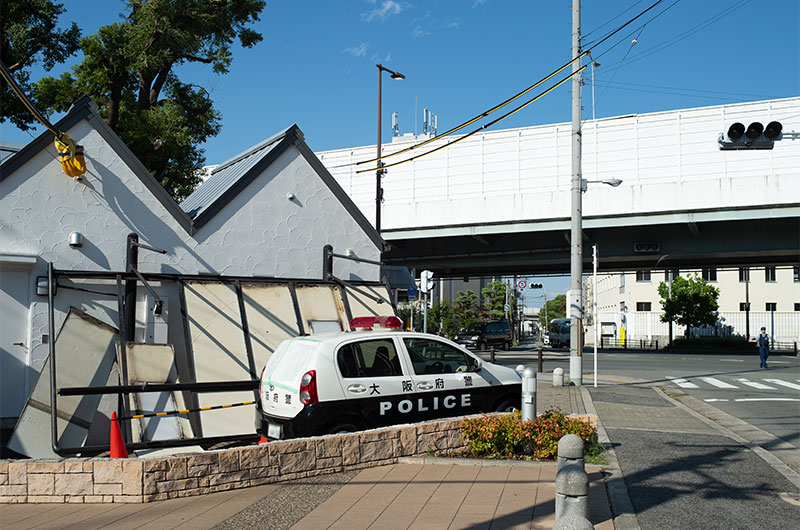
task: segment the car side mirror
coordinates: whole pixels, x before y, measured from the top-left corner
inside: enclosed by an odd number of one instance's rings
[[[472,371],[476,373],[480,372],[482,369],[482,364],[480,360],[475,360],[474,363],[475,363],[473,367],[472,366]]]

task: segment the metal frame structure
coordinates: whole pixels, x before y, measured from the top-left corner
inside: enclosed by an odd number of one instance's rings
[[[120,386],[58,387],[56,340],[49,341],[50,368],[51,445],[54,452],[61,456],[98,453],[109,450],[104,446],[61,447],[58,440],[58,422],[57,405],[59,396],[76,396],[117,394],[124,420],[120,422],[127,448],[131,450],[192,445],[211,445],[224,442],[258,440],[258,434],[247,434],[204,437],[200,428],[194,428],[198,436],[193,438],[149,441],[132,443],[130,417],[127,401],[123,396],[135,393],[165,391],[189,391],[193,397],[200,393],[252,390],[257,400],[259,382],[241,286],[242,282],[286,285],[291,294],[300,335],[307,334],[295,290],[298,285],[334,285],[339,286],[348,320],[352,319],[347,289],[352,289],[380,303],[380,299],[357,287],[388,287],[385,282],[346,282],[332,276],[332,257],[336,257],[379,264],[372,261],[333,254],[326,245],[326,259],[330,260],[329,278],[324,280],[290,278],[227,276],[212,274],[194,275],[157,273],[90,271],[61,271],[48,264],[48,312],[50,336],[56,338],[54,301],[56,289],[76,289],[70,286],[58,283],[58,278],[107,280],[116,282],[116,293],[93,293],[117,298],[120,345]],[[185,344],[192,380],[195,376],[186,310],[185,281],[196,281],[226,283],[234,286],[239,305],[240,319],[251,379],[239,381],[129,384],[126,363],[126,337],[133,336],[126,323],[132,320],[128,310],[135,313],[135,306],[126,300],[126,291],[130,291],[130,285],[149,282],[175,282],[179,287],[180,307]],[[199,427],[199,422],[193,422],[193,426]]]

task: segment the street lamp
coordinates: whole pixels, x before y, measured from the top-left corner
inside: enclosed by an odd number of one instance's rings
[[[386,68],[380,64],[377,64],[378,72],[378,105],[377,128],[377,155],[378,159],[376,174],[376,207],[375,228],[380,234],[381,226],[381,205],[383,196],[383,192],[381,184],[381,179],[385,170],[382,168],[383,164],[380,158],[382,155],[381,143],[382,145],[381,134],[381,111],[382,103],[381,99],[382,95],[382,72],[389,72],[391,79],[400,80],[406,79],[404,75],[398,72]]]
[[[600,183],[608,185],[613,187],[617,187],[623,182],[621,179],[611,178],[612,179],[589,180],[585,179],[581,179],[581,191],[586,192],[588,188],[588,184]]]

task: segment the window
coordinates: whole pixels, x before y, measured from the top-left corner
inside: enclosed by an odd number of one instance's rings
[[[665,271],[665,280],[666,282],[670,282],[674,280],[679,274],[679,270],[677,269],[672,269],[674,270],[669,270]]]
[[[765,310],[768,311],[776,311],[777,309],[777,303],[773,302],[766,302],[765,306]]]
[[[739,282],[743,283],[749,281],[749,268],[744,267],[740,267],[739,270]]]
[[[647,312],[651,311],[651,302],[637,302],[636,305],[636,310],[639,311]]]
[[[800,311],[800,303],[794,303],[794,311]]]
[[[337,353],[337,361],[342,377],[347,378],[395,376],[403,374],[400,363],[393,341],[389,339],[371,340],[352,343],[342,346]]]
[[[702,271],[702,277],[705,281],[712,282],[717,282],[717,272],[716,268],[704,268]]]
[[[794,266],[793,269],[793,276],[794,282],[800,282],[800,266]]]
[[[404,338],[404,342],[416,375],[448,373],[468,371],[474,371],[477,366],[477,361],[460,350],[443,343],[431,339],[413,338]]]
[[[776,267],[774,266],[768,266],[766,267],[765,268],[765,282],[775,282],[776,280]]]
[[[639,282],[647,282],[651,281],[651,272],[649,271],[636,271],[636,281]]]
[[[744,302],[740,302],[739,307],[739,311],[743,311],[743,312],[748,310],[747,305],[748,307],[748,304]]]

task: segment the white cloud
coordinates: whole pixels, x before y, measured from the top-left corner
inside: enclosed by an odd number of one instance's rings
[[[424,30],[421,25],[416,25],[412,30],[412,37],[415,38],[421,38],[426,36],[430,34],[430,33]]]
[[[472,8],[474,9],[475,8],[479,6],[481,6],[487,3],[488,0],[474,0]]]
[[[382,22],[384,22],[390,17],[398,14],[411,6],[407,3],[402,3],[392,0],[383,0],[377,8],[365,12],[361,14],[362,19],[367,22],[370,22],[377,19]],[[376,2],[372,0],[369,2],[375,4]]]
[[[366,57],[367,51],[369,48],[369,43],[363,42],[358,45],[359,46],[354,46],[346,48],[342,51],[352,55],[356,57]]]
[[[448,28],[457,29],[461,27],[462,23],[463,22],[461,18],[457,17],[449,21],[444,25]]]

